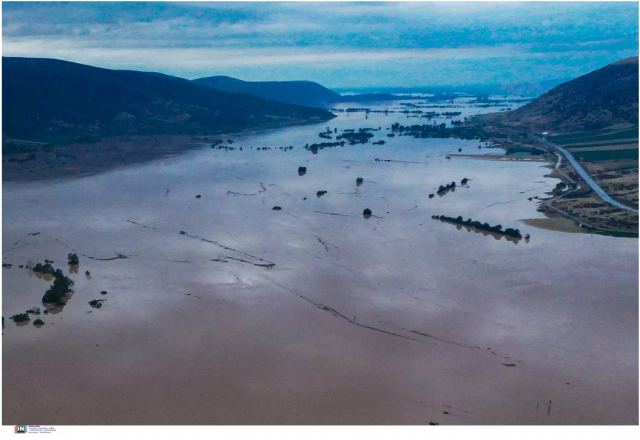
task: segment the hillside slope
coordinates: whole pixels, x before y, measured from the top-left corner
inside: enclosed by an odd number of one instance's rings
[[[619,61],[565,83],[559,85],[530,103],[514,111],[486,115],[480,118],[485,123],[539,131],[552,131],[563,132],[598,129],[616,124],[638,124],[638,56]]]
[[[328,89],[320,84],[309,81],[267,81],[249,82],[226,76],[212,76],[210,77],[200,78],[193,81],[197,84],[205,86],[222,91],[236,93],[242,93],[267,99],[293,104],[311,106],[320,106],[332,102],[341,100],[341,95]]]
[[[201,86],[191,81],[158,73],[112,70],[52,59],[3,57],[3,137],[50,142],[64,142],[87,136],[129,135],[136,134],[182,134],[226,132],[250,128],[264,128],[327,120],[334,116],[325,110],[290,105],[240,94],[227,93]]]

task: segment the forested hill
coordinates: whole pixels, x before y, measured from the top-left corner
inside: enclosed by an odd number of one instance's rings
[[[525,128],[540,131],[564,131],[593,130],[618,124],[638,124],[638,56],[619,61],[559,85],[525,106],[513,111],[482,116],[483,121],[491,124]]]
[[[229,93],[209,88],[188,80],[157,73],[106,69],[54,59],[3,57],[3,134],[5,138],[52,142],[64,142],[87,136],[96,136],[146,134],[181,134],[210,133],[283,126],[327,120],[335,116],[325,110],[282,103],[243,94]]]

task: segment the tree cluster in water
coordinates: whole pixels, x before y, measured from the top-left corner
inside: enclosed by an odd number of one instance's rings
[[[45,264],[40,263],[36,263],[33,268],[32,270],[37,273],[45,274],[54,275],[56,271],[48,260],[45,260]]]
[[[50,288],[45,293],[42,298],[42,303],[52,303],[60,305],[64,304],[66,295],[72,291],[71,288],[75,282],[72,279],[64,275],[60,269],[56,269],[54,270],[50,263],[43,264],[37,263],[32,270],[35,272],[50,274],[55,278]]]
[[[447,193],[447,192],[451,190],[455,190],[456,186],[456,185],[455,181],[450,182],[452,183],[442,186],[444,185],[440,185],[437,192],[438,195],[443,195]]]
[[[341,134],[336,137],[336,139],[343,139],[348,141],[349,145],[354,145],[360,143],[364,144],[368,142],[374,135],[370,131],[373,129],[360,128],[357,132],[355,131],[344,130]]]
[[[416,138],[448,138],[452,137],[464,139],[478,139],[483,140],[487,134],[480,128],[466,125],[458,125],[448,128],[445,123],[437,124],[416,124],[408,126],[404,126],[396,122],[391,125],[391,131],[398,134],[403,135],[412,136]]]
[[[310,151],[314,154],[317,154],[319,149],[320,150],[326,148],[330,148],[339,146],[341,147],[345,145],[345,141],[341,141],[337,142],[326,142],[310,144],[306,144],[304,148]]]
[[[433,119],[439,117],[450,117],[459,116],[463,113],[459,111],[447,112],[441,112],[420,110],[417,108],[440,108],[440,106],[426,105],[425,106],[409,105],[406,103],[400,103],[403,106],[416,108],[412,109],[405,108],[400,110],[386,109],[375,109],[360,107],[350,107],[345,109],[341,108],[335,108],[331,109],[332,112],[343,113],[352,113],[363,112],[367,114],[372,113],[382,113],[386,115],[391,113],[396,114],[414,115],[415,117],[419,117],[427,119]]]
[[[29,315],[26,313],[20,313],[13,315],[9,318],[11,319],[16,323],[21,323],[29,321],[30,319]]]
[[[471,227],[482,230],[502,235],[504,235],[516,238],[522,238],[521,232],[517,229],[511,228],[507,228],[503,230],[501,225],[490,226],[490,224],[472,220],[471,218],[464,220],[462,216],[459,216],[455,218],[443,215],[433,215],[432,219],[438,220]]]

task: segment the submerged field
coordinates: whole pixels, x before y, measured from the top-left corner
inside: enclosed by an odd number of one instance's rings
[[[421,109],[399,103],[371,104],[369,110],[347,111],[349,104],[329,123],[234,136],[212,147],[211,139],[182,154],[61,180],[16,179],[3,185],[3,344],[3,418],[7,424],[271,424],[275,423],[380,424],[637,424],[638,239],[575,233],[566,223],[549,225],[536,208],[560,180],[546,177],[552,166],[540,161],[492,161],[452,155],[485,152],[504,153],[476,141],[388,136],[391,123],[447,122],[488,109],[462,100]],[[38,315],[46,325],[16,324],[7,318],[38,305],[51,281],[23,267],[50,259],[76,282],[66,305]],[[431,219],[432,215],[460,216],[529,233],[531,239],[516,239]],[[313,149],[312,144],[337,142],[339,134],[370,127],[368,143]],[[425,119],[417,110],[462,114]],[[69,252],[79,253],[79,267],[67,266]],[[438,193],[439,187],[456,181],[455,189]],[[104,300],[98,309],[88,302]]]

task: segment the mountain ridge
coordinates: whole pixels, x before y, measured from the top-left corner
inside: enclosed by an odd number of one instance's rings
[[[290,81],[245,81],[235,78],[227,76],[210,76],[196,79],[192,81],[198,84],[218,90],[236,93],[242,93],[267,99],[292,104],[307,106],[321,106],[340,99],[341,95],[315,82],[302,80]]]
[[[536,131],[551,131],[564,132],[584,130],[594,130],[617,124],[638,124],[638,56],[617,61],[601,68],[556,86],[533,101],[513,111],[483,115],[479,119],[485,123],[514,128],[525,128]]]
[[[388,93],[368,93],[343,95],[316,82],[305,80],[279,81],[246,81],[227,76],[211,76],[191,80],[194,82],[217,90],[236,93],[240,93],[286,103],[305,106],[323,108],[335,103],[352,102],[366,102],[385,101],[403,99],[419,99],[418,97],[400,96]]]
[[[325,110],[282,103],[246,95],[223,92],[198,85],[188,80],[159,73],[128,70],[113,70],[49,58],[3,57],[3,137],[21,138],[36,141],[67,142],[83,136],[96,136],[155,134],[207,134],[257,128],[269,128],[331,119],[334,115]]]

